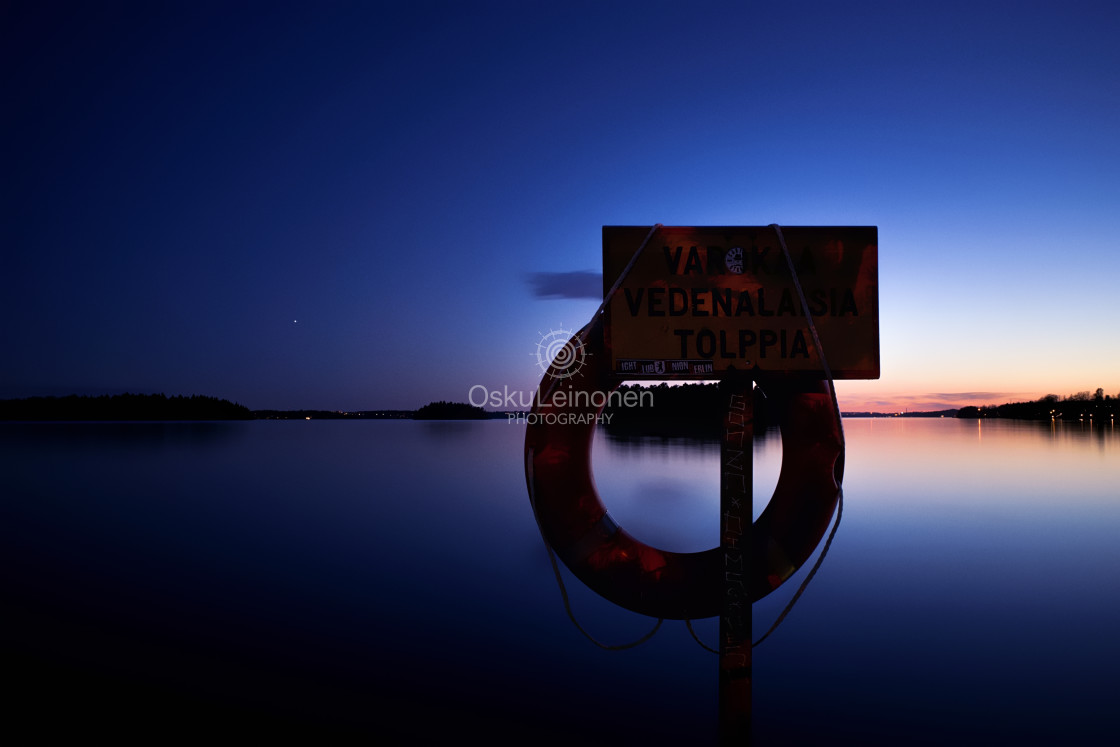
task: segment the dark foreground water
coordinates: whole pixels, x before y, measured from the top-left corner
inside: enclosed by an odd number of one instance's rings
[[[226,741],[235,738],[444,744],[479,739],[487,744],[712,744],[716,738],[716,657],[695,645],[681,622],[667,622],[653,639],[638,649],[610,653],[592,646],[568,621],[529,507],[522,468],[523,427],[501,423],[258,421],[192,424],[0,424],[0,567],[4,588],[5,732],[44,742],[64,733],[158,743],[180,735]],[[922,420],[849,420],[845,516],[821,571],[784,625],[754,652],[755,744],[1111,744],[1119,726],[1120,626],[1120,433],[1110,425]],[[718,528],[718,445],[611,440],[600,432],[595,448],[595,478],[618,522],[647,542],[685,552],[715,545]],[[598,637],[614,644],[641,637],[654,621],[614,608],[565,574],[576,615]],[[756,446],[756,513],[770,493],[781,459],[780,441],[771,437]],[[800,577],[755,607],[755,629],[761,634],[799,582]],[[701,639],[715,645],[715,620],[695,624]]]

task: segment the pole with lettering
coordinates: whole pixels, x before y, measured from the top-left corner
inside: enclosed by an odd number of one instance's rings
[[[720,548],[723,561],[723,596],[719,630],[719,725],[721,745],[747,745],[750,740],[751,714],[751,596],[747,582],[746,565],[749,561],[752,523],[753,439],[753,385],[750,379],[732,379],[721,444],[720,514],[721,518]]]

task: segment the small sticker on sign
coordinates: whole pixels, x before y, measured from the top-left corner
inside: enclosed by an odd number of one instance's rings
[[[727,251],[725,258],[725,263],[728,270],[734,274],[741,274],[743,270],[743,251],[741,247],[733,247]]]

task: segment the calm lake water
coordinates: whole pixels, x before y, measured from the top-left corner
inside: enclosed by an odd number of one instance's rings
[[[529,506],[522,464],[523,426],[492,422],[341,421],[255,421],[193,424],[0,424],[3,463],[0,547],[6,601],[4,649],[10,691],[8,728],[30,729],[45,740],[66,732],[152,742],[178,735],[214,738],[296,736],[334,741],[381,736],[401,745],[481,738],[486,744],[713,744],[716,739],[716,657],[694,643],[682,622],[667,621],[651,641],[634,650],[608,653],[587,642],[568,620]],[[891,419],[845,421],[848,446],[844,517],[833,547],[810,588],[778,631],[754,651],[755,744],[1110,744],[1120,725],[1117,709],[1120,631],[1120,431],[1108,424]],[[667,549],[693,551],[717,544],[719,444],[654,440],[620,441],[599,432],[594,449],[595,480],[613,516],[637,537]],[[601,640],[618,643],[642,637],[654,621],[613,607],[564,573],[579,622]],[[781,464],[781,440],[771,436],[755,444],[755,509],[761,511]],[[763,633],[801,581],[801,574],[754,608],[756,633]],[[695,623],[700,638],[715,646],[715,619]]]

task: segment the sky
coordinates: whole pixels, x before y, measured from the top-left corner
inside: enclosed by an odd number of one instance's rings
[[[0,397],[137,392],[211,395],[259,409],[412,409],[433,400],[466,401],[472,386],[533,392],[542,375],[534,354],[543,334],[582,327],[599,305],[603,225],[869,225],[878,227],[881,378],[837,384],[843,410],[926,410],[1094,390],[1120,395],[1120,136],[1120,6],[1110,2],[650,2],[419,2],[344,3],[4,2],[0,14],[3,92],[0,228]]]

